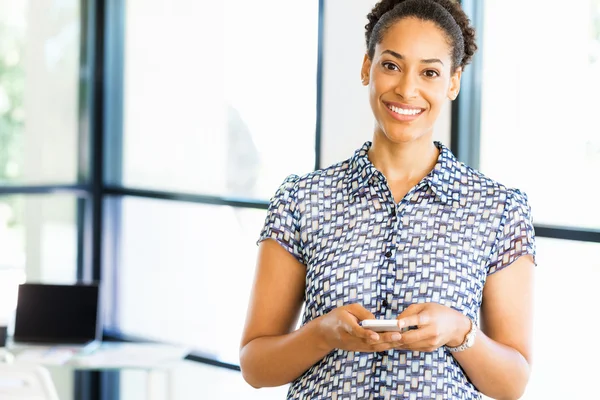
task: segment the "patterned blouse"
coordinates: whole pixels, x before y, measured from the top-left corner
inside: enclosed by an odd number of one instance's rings
[[[372,165],[367,156],[371,143],[367,142],[348,160],[302,177],[291,175],[283,183],[271,200],[264,228],[258,241],[273,238],[307,268],[302,324],[306,323],[340,306],[358,302],[379,318],[394,319],[412,303],[436,302],[453,308],[477,321],[487,276],[504,268],[524,254],[535,256],[534,232],[526,195],[518,190],[507,188],[459,162],[448,148],[437,142],[440,153],[435,168],[396,205],[384,175]],[[287,399],[481,399],[481,394],[472,384],[450,352],[443,347],[431,352],[393,350],[369,353],[334,350],[292,382]]]

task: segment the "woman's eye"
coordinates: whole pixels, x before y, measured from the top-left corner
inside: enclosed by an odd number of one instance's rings
[[[433,70],[426,70],[424,73],[426,77],[430,78],[434,78],[439,76],[439,73],[437,71]]]
[[[399,69],[396,65],[390,62],[385,62],[382,64],[386,69],[394,71],[398,71]]]

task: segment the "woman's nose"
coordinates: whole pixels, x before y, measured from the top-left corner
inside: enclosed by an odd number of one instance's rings
[[[418,85],[416,79],[410,74],[402,74],[399,78],[395,89],[395,93],[401,96],[402,98],[407,99],[416,97],[418,90]]]

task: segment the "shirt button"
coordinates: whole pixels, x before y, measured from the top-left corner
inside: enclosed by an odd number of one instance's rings
[[[385,298],[382,302],[382,306],[384,307],[387,307],[389,304]]]
[[[386,257],[389,258],[392,256],[392,251],[390,250],[388,250],[385,254]]]

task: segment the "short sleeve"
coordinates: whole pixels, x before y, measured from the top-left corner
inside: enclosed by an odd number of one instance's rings
[[[527,195],[514,188],[508,192],[507,201],[489,261],[486,274],[490,275],[502,269],[507,267],[519,258],[520,256],[528,254],[533,256],[535,262],[536,253],[535,236],[531,214],[531,210],[528,201]]]
[[[271,199],[264,226],[261,233],[257,244],[267,239],[274,239],[300,262],[305,265],[302,248],[300,230],[300,218],[297,205],[298,193],[298,183],[299,177],[296,175],[290,175],[284,181]]]

